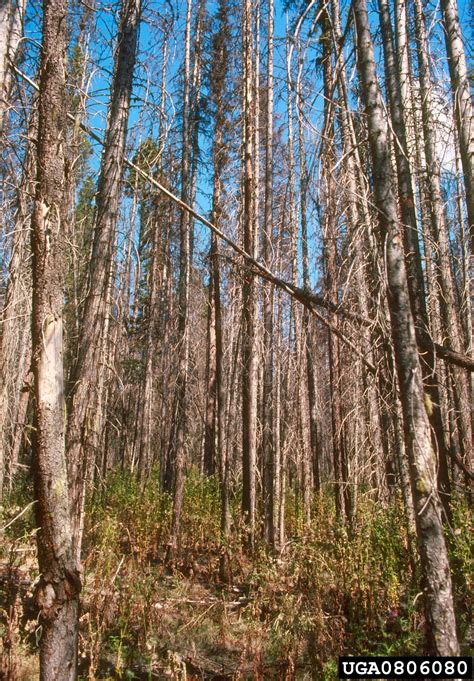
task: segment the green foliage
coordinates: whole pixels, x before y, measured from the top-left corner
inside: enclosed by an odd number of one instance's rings
[[[472,596],[474,584],[473,555],[473,525],[472,512],[465,498],[458,498],[453,505],[452,526],[446,529],[453,580],[455,607],[461,642],[470,637],[469,632],[472,623]]]
[[[249,576],[250,590],[256,595],[251,617],[258,617],[270,632],[269,655],[276,658],[284,651],[289,661],[298,658],[307,659],[323,678],[333,679],[333,666],[327,662],[346,652],[353,654],[405,654],[421,650],[420,613],[411,604],[416,593],[413,589],[402,506],[398,502],[386,509],[368,499],[361,500],[354,528],[351,534],[336,520],[332,500],[323,494],[315,506],[312,526],[302,538],[294,537],[289,540],[286,555],[282,558],[259,555]],[[291,517],[296,517],[295,511],[290,511]]]
[[[385,506],[364,495],[359,498],[357,513],[350,531],[336,518],[333,495],[324,490],[314,502],[311,527],[303,530],[299,500],[290,494],[287,506],[287,539],[282,551],[274,555],[260,540],[251,556],[242,551],[243,528],[239,527],[240,497],[238,489],[232,500],[233,534],[226,548],[231,562],[232,585],[219,583],[220,533],[220,498],[218,477],[202,478],[196,469],[187,471],[180,551],[172,571],[164,563],[171,521],[171,498],[159,491],[159,471],[153,470],[147,485],[141,485],[135,475],[124,471],[111,473],[88,502],[84,557],[84,588],[82,593],[81,648],[84,678],[132,678],[138,668],[165,678],[168,669],[191,654],[210,663],[208,674],[230,669],[243,678],[302,678],[316,678],[328,681],[337,679],[337,659],[340,654],[395,655],[421,654],[423,650],[423,621],[418,575],[412,573],[403,509],[398,499]],[[469,591],[472,587],[471,554],[472,519],[467,505],[460,499],[454,506],[452,530],[448,532],[455,587],[456,605],[462,636],[469,623]],[[24,545],[35,549],[30,518],[17,521],[9,531],[10,551],[16,566],[25,554],[16,550]],[[25,480],[4,516],[5,521],[14,516],[14,510],[31,499],[31,491]],[[25,630],[34,631],[36,625],[33,620]],[[6,614],[0,620],[6,631]]]

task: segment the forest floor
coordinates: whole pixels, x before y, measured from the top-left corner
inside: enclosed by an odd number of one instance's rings
[[[282,552],[272,555],[260,544],[251,558],[241,550],[243,529],[235,526],[232,543],[226,547],[231,569],[229,584],[219,582],[219,497],[216,480],[200,481],[197,476],[188,476],[180,552],[172,570],[164,564],[170,515],[170,500],[157,492],[157,480],[152,480],[143,492],[131,477],[111,477],[103,493],[90,501],[84,549],[84,568],[80,626],[80,679],[313,679],[331,681],[337,678],[337,657],[344,654],[410,655],[423,653],[422,595],[417,586],[419,579],[413,569],[401,505],[396,498],[386,507],[367,495],[359,496],[357,516],[350,534],[335,518],[331,496],[325,493],[314,508],[312,527],[303,531],[297,500],[290,500],[287,509],[288,539]],[[0,677],[9,681],[33,681],[38,678],[37,646],[42,630],[37,621],[33,593],[38,574],[32,508],[17,517],[31,499],[28,488],[6,502],[2,514],[1,527],[16,519],[5,531],[0,557]],[[460,636],[463,642],[468,634],[472,580],[469,566],[472,536],[471,516],[461,501],[455,507],[453,524],[448,533]]]

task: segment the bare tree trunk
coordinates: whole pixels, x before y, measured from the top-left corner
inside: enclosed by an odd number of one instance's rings
[[[21,442],[21,433],[18,433],[19,425],[23,422],[20,406],[25,400],[24,393],[20,396],[22,390],[29,392],[28,378],[31,368],[31,329],[26,321],[31,313],[31,250],[29,229],[32,209],[30,198],[34,193],[36,162],[33,145],[29,143],[25,159],[23,175],[17,194],[15,221],[10,260],[8,267],[8,279],[0,322],[0,501],[3,493],[6,471],[8,470],[9,486],[11,486],[18,453],[17,443]],[[29,127],[29,135],[37,139],[37,116],[34,112]]]
[[[243,313],[242,354],[242,462],[243,484],[242,509],[248,532],[247,543],[249,548],[253,548],[255,528],[255,510],[256,490],[255,486],[256,462],[257,396],[256,312],[255,275],[246,269],[243,275],[242,297]],[[243,239],[245,251],[253,256],[255,252],[255,197],[254,152],[255,100],[253,78],[254,71],[252,61],[252,4],[250,0],[243,0],[243,39],[244,83],[243,198]]]
[[[339,305],[338,282],[338,236],[336,206],[336,188],[333,168],[336,162],[335,151],[334,109],[333,102],[333,69],[329,10],[325,8],[321,16],[322,35],[321,39],[323,52],[322,57],[324,92],[324,120],[321,151],[322,165],[321,191],[323,207],[322,223],[325,267],[325,282],[328,300],[335,309]],[[332,439],[334,468],[336,512],[339,517],[344,517],[350,524],[353,514],[351,495],[348,483],[348,471],[347,450],[343,425],[342,382],[339,338],[329,329],[329,360],[331,407]],[[333,326],[337,328],[339,324],[339,316],[331,312],[330,319]]]
[[[474,112],[471,96],[463,42],[458,13],[457,0],[441,0],[441,6],[446,46],[451,83],[455,121],[458,135],[465,186],[467,211],[471,241],[471,255],[474,255]]]
[[[221,492],[221,540],[223,545],[220,562],[220,577],[226,583],[229,579],[229,569],[226,543],[229,539],[231,522],[229,481],[230,469],[224,440],[225,428],[224,354],[223,337],[223,320],[221,300],[221,289],[220,252],[217,237],[212,235],[211,257],[213,302],[215,322],[215,421],[217,458],[219,465]],[[213,224],[219,225],[221,218],[221,211],[222,173],[225,154],[222,139],[222,126],[224,122],[221,111],[217,118],[220,125],[216,125],[215,138],[215,170],[213,200]],[[221,56],[220,64],[224,71],[224,79],[227,70],[228,56],[227,49],[222,40],[219,49]],[[225,39],[227,27],[226,0],[222,1],[221,8],[222,16],[221,30],[222,38]],[[222,100],[219,107],[222,109]]]
[[[217,237],[214,233],[211,238],[210,259],[211,277],[209,303],[209,315],[214,327],[214,352],[209,355],[215,361],[211,370],[214,377],[214,386],[211,394],[213,419],[209,426],[209,443],[219,467],[221,506],[221,517],[220,522],[221,536],[220,577],[223,582],[228,582],[230,578],[230,569],[227,545],[230,534],[231,518],[230,514],[229,481],[230,469],[225,442],[225,402],[223,318],[221,298],[221,280],[220,249]],[[228,113],[228,106],[226,102],[227,82],[230,55],[229,50],[230,33],[228,11],[228,0],[220,0],[216,17],[218,24],[212,39],[212,59],[211,96],[215,109],[215,121],[213,143],[213,158],[214,172],[211,222],[219,227],[222,221],[222,197],[223,183],[222,176],[227,160],[227,151],[224,141],[224,134]]]
[[[263,459],[264,533],[265,539],[269,545],[275,547],[277,539],[275,533],[276,524],[274,490],[275,463],[274,432],[274,341],[273,330],[274,322],[273,301],[274,295],[273,286],[267,283],[263,288],[263,327],[264,376],[263,381],[263,441],[262,445]],[[274,7],[273,0],[268,0],[267,49],[267,81],[266,88],[267,102],[265,126],[265,186],[264,209],[263,238],[263,259],[267,267],[271,269],[272,261],[273,237],[273,84],[273,44],[274,22]]]
[[[366,4],[365,0],[355,0],[354,9],[357,34],[357,56],[368,128],[375,198],[378,211],[379,235],[386,254],[386,268],[391,324],[404,421],[405,444],[410,467],[411,486],[415,504],[418,540],[425,594],[424,606],[427,624],[427,645],[431,653],[439,655],[455,655],[459,653],[454,612],[449,562],[443,531],[441,504],[437,489],[436,468],[436,457],[432,446],[429,422],[424,403],[424,392],[413,319],[410,304],[396,197],[394,193],[386,122],[379,88]]]
[[[146,478],[152,464],[151,445],[153,429],[153,413],[156,394],[156,349],[155,344],[161,337],[158,331],[160,294],[163,284],[163,269],[165,265],[165,259],[163,243],[164,239],[163,220],[167,220],[162,211],[160,197],[158,196],[154,199],[152,222],[152,247],[148,305],[148,313],[145,355],[145,369],[141,417],[141,424],[139,455]],[[158,156],[157,172],[161,172],[165,140],[164,135],[164,116],[166,88],[168,37],[166,33],[163,42],[161,81]]]
[[[210,476],[214,474],[215,470],[217,456],[216,447],[216,437],[217,433],[216,420],[217,415],[216,372],[216,331],[215,298],[213,270],[211,270],[208,292],[206,367],[206,388],[207,392],[205,421],[203,463],[202,470],[205,475]],[[214,246],[215,237],[212,234],[211,241],[210,255],[211,269],[214,265],[213,260],[217,255]],[[216,189],[214,188],[214,197],[216,193]],[[216,224],[214,220],[212,224]]]
[[[64,242],[62,236],[65,231],[65,167],[64,148],[66,129],[66,53],[67,11],[66,0],[46,0],[43,4],[43,38],[40,73],[39,115],[37,153],[37,185],[32,221],[33,279],[32,337],[33,346],[32,361],[35,392],[33,457],[35,485],[38,556],[41,577],[37,588],[36,599],[40,612],[42,631],[40,654],[40,677],[42,681],[56,680],[73,681],[76,677],[78,618],[78,598],[81,585],[74,557],[65,448],[65,417],[63,355]]]
[[[412,310],[415,319],[418,344],[422,346],[422,341],[429,333],[429,320],[425,302],[425,291],[418,235],[418,226],[415,208],[415,201],[406,118],[404,108],[408,106],[409,72],[406,53],[407,49],[407,41],[405,3],[401,0],[397,4],[397,24],[398,66],[393,44],[393,37],[387,0],[379,0],[380,18],[385,59],[386,80],[394,132],[396,136],[395,151],[397,170],[400,213],[402,223],[404,227],[403,234],[406,257],[408,283]],[[449,505],[450,483],[447,462],[448,454],[441,408],[439,381],[434,352],[428,349],[424,356],[421,364],[425,386],[433,406],[429,414],[434,436],[434,444],[438,453],[439,462],[438,483],[446,511],[449,515]]]
[[[431,223],[435,247],[435,271],[439,289],[439,308],[441,315],[443,334],[442,343],[446,338],[450,346],[457,351],[463,351],[462,329],[456,303],[456,296],[451,268],[449,247],[441,188],[441,171],[436,149],[435,122],[432,110],[433,92],[431,85],[428,58],[428,44],[424,22],[424,14],[420,0],[414,1],[417,54],[418,59],[423,131],[428,195]],[[454,379],[452,387],[456,412],[456,418],[459,434],[459,442],[463,459],[469,466],[472,461],[472,434],[470,414],[470,406],[471,402],[468,378],[465,371],[453,366],[451,370]],[[441,478],[440,488],[449,494],[449,485],[444,489],[447,483]],[[447,461],[444,465],[447,475]]]
[[[14,63],[20,42],[23,28],[26,0],[0,0],[0,135],[4,130],[9,104],[13,70],[11,65]]]
[[[102,391],[104,367],[103,346],[107,324],[116,225],[118,217],[124,159],[124,154],[141,8],[141,0],[123,0],[122,5],[109,110],[96,204],[93,247],[90,265],[88,288],[81,325],[81,340],[77,361],[73,371],[67,434],[72,502],[74,541],[77,561],[79,561],[82,540],[85,488],[100,440],[103,415],[99,410],[103,399]]]
[[[173,468],[173,506],[170,539],[167,555],[167,561],[174,561],[179,539],[181,514],[184,495],[188,416],[189,331],[189,293],[191,262],[190,240],[191,219],[187,211],[182,211],[180,221],[179,291],[178,298],[178,371],[175,402],[173,413],[173,423],[169,451],[169,461]],[[191,161],[191,122],[190,99],[191,75],[190,67],[191,41],[191,18],[192,0],[188,0],[186,17],[184,78],[181,163],[181,199],[189,204],[191,185],[190,165]]]
[[[314,348],[312,328],[312,320],[308,310],[303,310],[303,324],[304,344],[306,359],[306,383],[307,399],[303,402],[308,406],[310,454],[312,463],[312,469],[317,474],[313,482],[315,490],[320,491],[320,450],[317,417],[317,394],[318,390],[314,352]],[[302,253],[302,272],[304,289],[310,290],[308,243],[308,227],[307,204],[308,181],[303,122],[302,64],[302,57],[299,53],[298,74],[296,84],[296,90],[298,109],[298,139],[299,145],[300,179],[299,187],[300,193],[300,222]],[[310,505],[311,489],[309,489],[304,497],[305,505],[304,516],[309,524],[310,520]],[[303,458],[303,465],[307,469],[307,462]],[[309,471],[306,470],[305,478],[309,478]]]
[[[358,307],[362,316],[366,319],[370,318],[371,285],[372,281],[368,274],[370,258],[367,254],[367,250],[370,246],[370,234],[372,227],[372,218],[367,201],[365,183],[362,177],[362,165],[356,136],[349,108],[347,92],[347,79],[345,69],[343,50],[339,50],[335,65],[335,73],[341,113],[339,118],[345,162],[347,190],[347,231],[352,237],[352,246],[356,263],[355,267],[357,286]],[[381,468],[380,464],[387,463],[390,457],[389,448],[382,435],[382,409],[377,390],[378,376],[365,373],[362,378],[367,393],[366,426],[376,475]],[[373,366],[377,366],[377,358],[374,350],[377,328],[373,333],[365,324],[360,330],[364,344],[364,354]],[[340,10],[338,0],[333,0],[331,16],[332,20],[332,45],[341,45]]]

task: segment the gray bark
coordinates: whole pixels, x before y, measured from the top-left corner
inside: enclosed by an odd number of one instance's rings
[[[0,0],[0,134],[3,133],[7,114],[10,102],[10,94],[13,70],[12,69],[20,42],[22,34],[26,0]]]
[[[386,79],[390,110],[395,140],[395,155],[397,170],[399,207],[403,234],[410,301],[416,325],[417,341],[421,346],[421,338],[429,332],[429,321],[425,301],[425,291],[418,234],[418,225],[415,208],[414,186],[410,161],[407,130],[409,75],[406,53],[406,26],[403,0],[397,3],[397,27],[398,65],[395,53],[388,5],[386,0],[379,0],[379,7],[385,62]],[[449,513],[449,505],[450,483],[447,464],[447,449],[444,427],[440,405],[440,392],[434,352],[428,348],[424,356],[421,367],[426,390],[433,406],[430,416],[434,437],[434,444],[437,448],[439,459],[438,481],[446,511]]]
[[[453,603],[450,569],[446,545],[443,533],[441,504],[437,489],[436,468],[437,464],[431,441],[430,426],[424,403],[424,392],[413,318],[410,306],[407,277],[401,238],[401,230],[390,160],[387,125],[379,88],[367,9],[365,0],[355,0],[354,9],[357,34],[357,57],[368,129],[375,199],[378,211],[379,238],[385,248],[389,305],[396,366],[399,382],[404,424],[405,445],[410,467],[410,476],[416,514],[417,535],[423,578],[424,603],[427,628],[427,646],[431,653],[439,655],[455,655],[459,654]]]
[[[72,375],[72,387],[69,399],[69,416],[67,434],[72,502],[74,538],[77,561],[79,561],[82,540],[85,488],[100,441],[103,415],[101,411],[104,395],[104,344],[107,340],[108,311],[110,296],[113,251],[115,242],[115,231],[118,219],[125,145],[142,0],[123,0],[122,6],[106,132],[96,202],[93,247],[90,265],[88,289],[81,326],[81,341],[77,360]]]
[[[450,253],[441,187],[441,170],[436,148],[436,127],[432,109],[433,91],[431,84],[428,58],[429,49],[424,21],[423,9],[420,0],[414,0],[417,54],[418,58],[424,146],[426,165],[426,179],[431,227],[434,247],[435,273],[438,284],[439,307],[443,340],[447,339],[451,349],[463,352],[462,330],[456,303],[456,294],[451,270]],[[464,461],[469,465],[472,461],[472,434],[470,414],[470,393],[467,375],[460,368],[450,368],[454,378],[452,387],[454,396],[460,447]]]
[[[249,547],[253,547],[255,527],[255,498],[257,405],[257,367],[256,342],[256,302],[255,275],[247,270],[243,276],[242,294],[243,316],[242,343],[242,462],[243,486],[242,509],[248,532],[247,542]],[[244,126],[243,155],[243,236],[244,250],[254,257],[255,253],[255,183],[254,170],[255,118],[254,70],[252,59],[252,3],[248,0],[244,0],[243,8]]]
[[[45,0],[43,7],[43,38],[41,59],[37,155],[38,161],[36,193],[31,227],[33,258],[32,359],[34,381],[34,422],[33,461],[35,485],[38,557],[41,576],[36,593],[42,629],[40,649],[40,680],[73,681],[76,677],[79,578],[74,557],[65,449],[65,413],[63,359],[64,236],[65,232],[65,163],[64,154],[66,127],[66,0]]]
[[[273,329],[274,323],[273,300],[273,287],[268,284],[263,287],[263,314],[264,318],[263,341],[264,365],[263,388],[263,437],[262,448],[263,456],[264,532],[267,543],[271,546],[275,546],[277,542],[275,531],[276,525],[274,483],[275,472],[274,421],[274,368]],[[267,51],[267,104],[265,124],[265,187],[263,237],[263,259],[267,267],[271,269],[273,242],[273,44],[274,22],[274,7],[273,0],[268,0]]]
[[[471,255],[474,255],[474,112],[471,97],[463,42],[458,13],[457,0],[441,0],[442,15],[453,99],[455,119],[459,142],[464,179],[468,220],[471,239]]]

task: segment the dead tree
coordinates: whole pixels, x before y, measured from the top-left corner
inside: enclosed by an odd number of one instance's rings
[[[32,364],[34,379],[34,419],[33,464],[35,485],[38,556],[41,577],[37,588],[36,599],[40,612],[42,631],[40,654],[40,678],[44,681],[50,680],[73,681],[76,677],[76,664],[80,581],[76,566],[72,534],[65,446],[65,413],[63,359],[63,332],[65,193],[66,86],[67,0],[45,0],[43,7],[43,35],[40,71],[37,155],[37,185],[31,225],[33,265],[32,338]]]
[[[378,234],[386,255],[387,292],[404,423],[405,446],[410,465],[411,484],[415,507],[418,544],[424,584],[424,604],[427,627],[427,646],[434,655],[457,655],[459,651],[456,631],[449,561],[443,532],[442,509],[437,487],[436,458],[431,441],[430,426],[424,402],[424,391],[413,317],[411,311],[401,234],[388,141],[388,130],[379,88],[367,9],[365,0],[354,0],[354,11],[357,34],[357,58],[368,130],[374,186],[375,201],[378,213]]]
[[[67,433],[72,501],[74,538],[77,561],[80,557],[84,518],[84,506],[86,487],[100,439],[103,419],[104,377],[104,359],[108,334],[109,303],[112,280],[115,232],[118,219],[125,146],[141,9],[141,0],[123,0],[121,11],[107,124],[96,202],[92,255],[89,267],[89,281],[80,328],[81,341],[72,375],[72,385],[69,397],[69,415]]]

